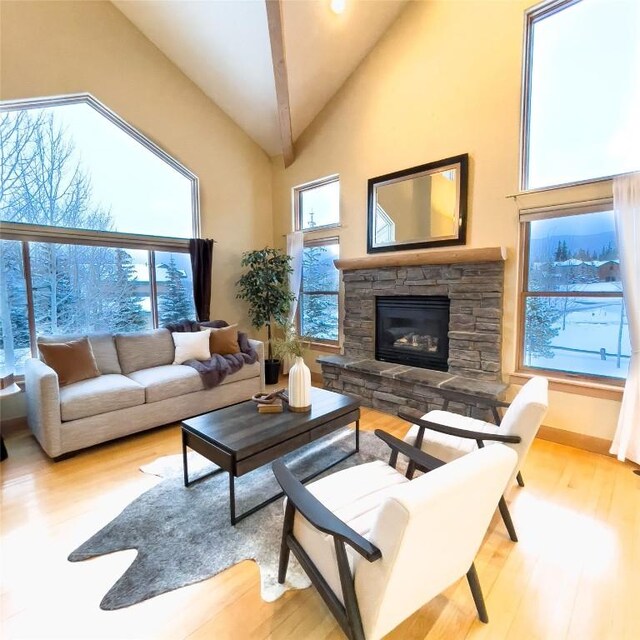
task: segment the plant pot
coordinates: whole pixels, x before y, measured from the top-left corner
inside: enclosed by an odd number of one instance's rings
[[[269,385],[278,384],[281,365],[281,360],[275,359],[266,359],[264,363],[265,371],[265,384]]]

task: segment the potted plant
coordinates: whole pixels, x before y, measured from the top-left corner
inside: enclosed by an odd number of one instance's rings
[[[294,323],[287,322],[278,326],[279,333],[282,337],[273,338],[273,353],[276,358],[283,359],[288,356],[294,358],[304,356],[304,349],[308,347],[310,341],[306,338],[298,335]]]
[[[277,358],[291,357],[295,360],[289,371],[288,388],[288,409],[295,412],[307,412],[311,410],[311,373],[303,358],[304,348],[311,342],[306,338],[298,336],[295,326],[287,322],[282,328],[283,337],[274,340],[273,351]]]
[[[279,249],[266,247],[262,249],[243,253],[241,265],[248,268],[237,282],[238,289],[237,298],[246,301],[249,306],[249,315],[252,325],[259,330],[266,325],[268,337],[268,356],[265,362],[265,384],[277,384],[281,361],[273,357],[272,340],[272,322],[285,325],[287,315],[294,297],[289,287],[289,274],[293,271],[290,265],[291,257]]]

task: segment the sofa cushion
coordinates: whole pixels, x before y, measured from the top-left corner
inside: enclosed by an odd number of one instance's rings
[[[202,390],[204,386],[200,376],[196,370],[191,367],[183,365],[164,365],[156,367],[145,369],[130,373],[128,377],[145,389],[145,402],[150,403]]]
[[[174,359],[175,348],[171,334],[167,329],[157,329],[148,331],[125,334],[115,334],[115,340],[118,357],[123,374],[128,374],[132,372],[172,363]]]
[[[211,328],[209,344],[211,354],[228,355],[237,353],[241,351],[238,341],[238,325],[234,324],[227,327],[221,328]],[[201,330],[207,330],[204,326]]]
[[[261,370],[260,362],[256,362],[252,364],[245,364],[240,370],[235,373],[227,375],[221,384],[221,386],[227,384],[260,376]]]
[[[57,373],[60,388],[79,381],[100,376],[90,344],[86,336],[80,339],[57,343],[39,344],[41,359]]]
[[[212,329],[207,329],[200,332],[172,332],[172,337],[175,348],[175,352],[173,364],[180,365],[189,360],[197,360],[202,361],[211,359],[211,353],[209,349],[209,334]]]
[[[107,374],[99,377],[74,383],[60,389],[60,397],[61,419],[67,421],[83,418],[143,404],[145,400],[145,393],[144,388],[132,380],[123,375],[117,374]]]
[[[122,373],[119,362],[113,335],[110,333],[96,333],[87,335],[89,340],[98,369],[101,374],[118,374]],[[71,335],[60,335],[38,336],[37,341],[38,345],[43,344],[66,342],[70,340],[76,340],[84,337],[79,334],[73,334]]]

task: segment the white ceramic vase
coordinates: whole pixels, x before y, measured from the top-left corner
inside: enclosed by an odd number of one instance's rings
[[[288,392],[289,410],[296,412],[307,412],[311,410],[311,375],[310,370],[304,361],[302,357],[296,357],[294,363],[289,372],[288,387]]]

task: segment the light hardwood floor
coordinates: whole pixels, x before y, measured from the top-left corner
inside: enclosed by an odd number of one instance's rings
[[[180,450],[178,426],[171,426],[92,449],[60,463],[51,463],[24,429],[7,438],[10,458],[0,465],[2,480],[2,537],[1,560],[2,638],[62,638],[259,639],[263,638],[336,639],[343,637],[314,589],[287,593],[273,604],[260,599],[257,566],[248,560],[210,579],[119,611],[102,612],[97,604],[135,556],[132,550],[79,563],[68,563],[67,554],[120,512],[128,503],[159,480],[138,470],[139,465]],[[507,496],[521,542],[511,544],[498,517],[494,518],[476,562],[490,617],[489,625],[480,624],[465,580],[458,582],[407,620],[387,637],[399,640],[448,638],[619,640],[640,638],[640,477],[631,472],[632,467],[611,458],[536,439],[523,471],[527,487],[510,489]],[[363,410],[362,426],[366,429],[382,428],[401,437],[408,426],[400,420],[371,410]]]

